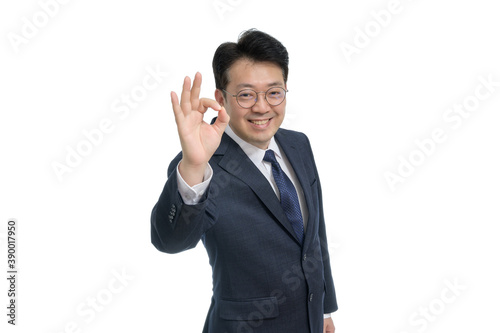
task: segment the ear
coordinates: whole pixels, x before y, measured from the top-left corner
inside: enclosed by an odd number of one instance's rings
[[[222,106],[224,106],[225,100],[222,91],[220,89],[216,89],[214,94],[215,96],[215,100]]]

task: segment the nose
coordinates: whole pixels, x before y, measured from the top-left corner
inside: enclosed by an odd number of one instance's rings
[[[270,111],[270,106],[266,100],[265,97],[265,92],[261,92],[257,94],[257,100],[256,104],[252,107],[252,111],[258,113],[266,113]]]

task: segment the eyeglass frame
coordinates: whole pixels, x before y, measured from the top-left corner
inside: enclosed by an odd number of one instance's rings
[[[271,106],[278,106],[282,104],[285,101],[287,92],[289,92],[290,91],[282,87],[278,87],[274,86],[276,87],[271,87],[265,91],[258,92],[250,88],[248,88],[242,89],[235,94],[232,94],[224,89],[220,89],[223,91],[229,94],[230,96],[235,97],[237,102],[240,107],[247,109],[254,107],[258,100],[258,95],[263,93],[265,94],[264,98],[267,103]],[[249,107],[243,107],[239,102],[237,97],[239,93],[246,90],[250,90],[256,93],[257,96],[253,105]],[[267,92],[274,88],[278,88],[282,89],[285,93],[285,95],[282,101],[278,104],[274,105],[270,103],[267,99]]]

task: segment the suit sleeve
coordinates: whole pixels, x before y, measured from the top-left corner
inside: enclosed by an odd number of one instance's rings
[[[330,262],[330,257],[328,249],[328,244],[326,232],[326,227],[324,217],[322,194],[320,179],[318,174],[311,147],[309,140],[307,138],[307,142],[311,151],[312,163],[313,161],[315,175],[318,183],[319,207],[319,237],[321,245],[322,259],[324,270],[325,291],[324,306],[324,313],[331,313],[337,311],[338,307],[336,298],[336,294],[333,280],[331,267]]]
[[[188,205],[184,203],[177,186],[178,182],[176,168],[183,155],[179,154],[171,163],[168,170],[168,178],[157,203],[152,210],[151,219],[151,240],[153,245],[160,251],[168,253],[178,253],[195,247],[207,229],[211,227],[215,221],[214,214],[210,213],[215,210],[209,208],[207,197],[210,186],[197,204],[193,205]]]

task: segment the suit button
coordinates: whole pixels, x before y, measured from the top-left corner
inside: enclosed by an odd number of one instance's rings
[[[304,254],[303,259],[303,261],[306,261],[307,260],[307,256],[308,255]]]
[[[312,302],[313,298],[313,293],[311,293],[309,299],[310,302]]]

